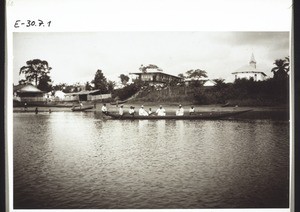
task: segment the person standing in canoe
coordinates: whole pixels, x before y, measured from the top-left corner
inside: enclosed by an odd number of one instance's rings
[[[166,115],[166,111],[165,110],[162,106],[161,104],[159,108],[159,110],[158,108],[156,112],[158,116],[165,116]]]
[[[119,115],[122,116],[123,116],[124,113],[123,106],[122,104],[119,109]]]
[[[108,112],[107,108],[105,103],[104,103],[101,109],[102,113],[107,114]]]
[[[184,110],[182,106],[183,105],[179,105],[179,108],[176,112],[176,116],[183,116],[184,114]]]
[[[143,104],[139,110],[139,116],[148,116],[148,114],[146,110],[145,111]]]

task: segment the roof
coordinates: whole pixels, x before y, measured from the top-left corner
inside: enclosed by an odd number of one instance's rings
[[[208,78],[204,78],[204,77],[199,78],[191,77],[193,78],[188,78],[184,79],[185,82],[194,81],[205,81],[210,80]]]
[[[170,76],[180,79],[184,79],[181,77],[170,74],[165,73],[161,71],[148,71],[146,72],[142,72],[128,73],[131,74],[141,75],[144,74],[161,74]]]
[[[244,66],[243,66],[239,68],[234,72],[232,72],[232,74],[245,73],[259,73],[264,75],[265,76],[267,75],[262,71],[251,65],[246,65]]]
[[[13,87],[15,88],[13,88],[14,92],[23,93],[42,93],[44,92],[34,86],[29,84],[25,85],[27,84],[23,85],[19,85]]]
[[[246,73],[254,73],[255,74],[256,73],[261,74],[265,76],[267,76],[264,72],[258,71],[238,71],[231,73],[233,74]]]
[[[72,93],[66,93],[66,95],[84,95],[93,94],[100,91],[100,89],[97,90],[85,91],[76,92]]]

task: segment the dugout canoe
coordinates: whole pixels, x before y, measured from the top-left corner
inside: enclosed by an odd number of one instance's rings
[[[110,102],[110,105],[118,105],[123,104],[127,102],[127,100],[122,101]]]
[[[71,110],[74,112],[80,111],[84,111],[89,109],[93,109],[93,106],[85,106],[79,107],[81,106],[75,106],[77,107],[73,107]]]
[[[199,113],[192,115],[188,115],[178,116],[174,115],[158,116],[155,115],[147,116],[132,115],[126,114],[122,116],[118,114],[114,113],[110,113],[104,114],[114,119],[129,120],[161,120],[159,119],[168,120],[172,119],[177,120],[209,120],[220,119],[234,116],[245,113],[250,111],[252,110],[243,110],[241,111],[219,112],[215,111],[211,112],[207,112]]]

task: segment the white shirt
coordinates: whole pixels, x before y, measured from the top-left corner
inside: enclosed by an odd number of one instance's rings
[[[179,116],[183,116],[184,114],[184,109],[182,107],[180,108],[176,111],[176,115]]]
[[[158,108],[156,112],[158,116],[165,116],[166,115],[165,110],[164,108],[159,108],[159,110]]]
[[[134,112],[134,109],[129,109],[129,114],[134,114],[135,110]]]
[[[194,113],[195,111],[195,109],[194,108],[190,108],[189,111],[190,113]]]
[[[139,111],[139,116],[148,116],[147,110],[146,112],[144,109],[145,108],[140,108]]]
[[[102,106],[102,110],[101,108],[102,112],[107,112],[107,110],[106,106]]]
[[[119,108],[119,115],[123,115],[124,111],[123,112],[123,108]]]

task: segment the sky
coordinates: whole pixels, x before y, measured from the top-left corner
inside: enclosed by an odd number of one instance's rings
[[[131,31],[125,32],[108,31],[104,32],[13,32],[13,81],[16,85],[21,78],[19,75],[19,71],[22,66],[26,65],[26,61],[34,59],[46,60],[52,68],[50,76],[54,84],[65,83],[72,84],[77,82],[82,83],[93,80],[95,74],[98,69],[101,69],[107,79],[118,82],[120,74],[130,75],[129,73],[138,71],[141,65],[155,64],[159,67],[166,73],[177,75],[192,69],[197,69],[206,70],[209,79],[223,78],[228,82],[233,81],[234,77],[231,73],[244,65],[248,65],[252,54],[253,53],[257,63],[257,69],[264,72],[267,76],[272,77],[271,70],[274,66],[273,62],[277,59],[283,59],[290,54],[289,45],[289,32],[257,32],[253,31],[235,32],[172,31],[168,32],[158,31]]]

